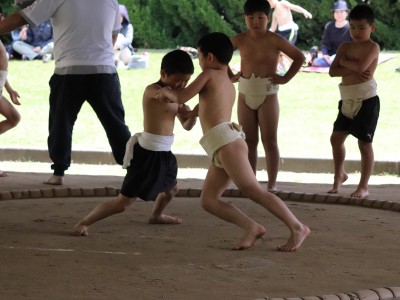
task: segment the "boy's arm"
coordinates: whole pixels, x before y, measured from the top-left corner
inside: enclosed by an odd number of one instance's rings
[[[233,83],[234,83],[238,82],[241,75],[241,72],[240,71],[235,74],[234,74],[232,70],[228,65],[228,69],[227,72],[228,76],[232,82]]]
[[[351,74],[351,71],[345,68],[340,65],[340,60],[342,57],[344,52],[345,46],[345,44],[341,44],[338,48],[336,55],[330,66],[329,71],[329,75],[332,77],[339,77],[346,76]]]
[[[238,81],[241,75],[241,73],[240,71],[235,74],[234,74],[232,70],[228,65],[228,72],[227,70],[228,76],[231,80],[234,83]],[[236,36],[232,38],[231,37],[231,41],[235,52],[238,48],[237,43],[237,36]]]
[[[167,87],[165,87],[157,91],[156,95],[158,99],[166,102],[170,102],[182,104],[186,103],[188,101],[201,92],[201,91],[206,85],[209,79],[210,70],[206,70],[199,74],[197,78],[189,85],[185,89],[179,90],[172,90]]]
[[[182,125],[185,130],[191,130],[194,126],[196,124],[198,113],[198,104],[195,106],[193,110],[190,110],[190,107],[184,104],[183,104],[179,106],[179,107],[177,116]]]
[[[312,14],[300,6],[296,5],[293,4],[287,1],[282,1],[282,4],[286,6],[289,9],[296,12],[303,14],[305,18],[312,18]]]
[[[359,73],[362,73],[367,70],[374,61],[374,60],[378,59],[379,55],[379,46],[374,43],[364,51],[365,55],[360,59],[348,59],[344,54],[340,59],[340,65],[347,69],[351,70],[351,71]]]
[[[329,75],[332,77],[339,77],[348,76],[355,72],[352,71],[344,67],[340,64],[340,60],[342,59],[345,54],[346,50],[346,43],[344,43],[339,46],[335,58],[332,63],[329,69]]]
[[[276,15],[273,12],[272,16],[272,20],[271,25],[269,31],[273,32],[277,32],[276,31],[278,27],[278,23]]]
[[[287,71],[284,76],[276,74],[272,74],[270,77],[273,84],[285,84],[291,80],[298,72],[303,64],[305,60],[305,56],[300,50],[285,39],[281,37],[277,36],[279,45],[279,50],[281,51],[291,59],[294,60]]]
[[[8,80],[6,80],[5,87],[10,96],[11,99],[14,104],[19,105],[20,105],[20,103],[18,99],[20,97],[18,92],[12,89],[11,85],[9,84]]]

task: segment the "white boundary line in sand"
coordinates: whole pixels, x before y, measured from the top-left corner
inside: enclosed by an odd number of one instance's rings
[[[51,248],[30,247],[18,247],[12,246],[6,247],[8,246],[2,246],[1,249],[14,250],[29,250],[36,251],[57,252],[80,252],[97,253],[101,254],[122,255],[133,255],[137,256],[143,254],[139,252],[130,253],[120,252],[105,251],[97,250],[73,249]]]

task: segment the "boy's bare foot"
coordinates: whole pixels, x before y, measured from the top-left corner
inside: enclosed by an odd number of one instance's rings
[[[275,184],[271,184],[268,182],[267,186],[267,190],[272,193],[276,192],[278,191],[276,183]]]
[[[294,231],[291,235],[286,244],[277,248],[278,251],[287,252],[292,252],[298,249],[306,238],[310,235],[310,230],[304,223],[300,229]]]
[[[72,235],[77,236],[88,236],[88,226],[82,225],[79,223],[74,226],[74,231],[73,229]]]
[[[364,188],[362,188],[358,187],[356,191],[350,194],[350,197],[355,198],[367,198],[369,195],[368,189]]]
[[[258,225],[246,232],[239,245],[233,248],[233,250],[244,250],[249,248],[254,245],[254,243],[264,235],[266,231],[264,227],[260,225]]]
[[[64,178],[65,177],[61,176],[52,175],[49,179],[49,180],[43,182],[44,184],[55,185],[63,185]]]
[[[345,173],[340,176],[334,178],[333,188],[332,189],[327,192],[329,193],[338,193],[338,191],[341,185],[348,179],[348,175]]]
[[[181,224],[183,220],[175,216],[165,215],[166,214],[162,214],[156,217],[150,217],[149,219],[149,223],[152,224]]]
[[[0,170],[0,177],[6,177],[9,175],[5,172]]]

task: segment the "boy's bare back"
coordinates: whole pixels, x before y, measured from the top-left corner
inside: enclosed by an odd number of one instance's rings
[[[173,134],[175,119],[179,111],[180,104],[172,103],[166,103],[159,101],[156,97],[156,92],[163,87],[158,83],[153,83],[146,87],[143,97],[142,103],[143,107],[144,123],[144,131],[150,133],[157,135],[169,136]]]
[[[205,83],[199,93],[199,117],[203,132],[206,132],[216,125],[225,122],[230,122],[231,118],[233,105],[235,100],[235,88],[228,75],[226,70],[218,70],[208,69],[203,71],[196,80],[205,80]]]

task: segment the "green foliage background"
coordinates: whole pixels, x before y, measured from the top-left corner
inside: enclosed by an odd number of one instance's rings
[[[194,47],[201,36],[210,32],[217,31],[223,32],[230,36],[246,30],[242,8],[245,1],[241,0],[122,0],[118,2],[127,6],[135,31],[134,47],[159,49],[174,48],[179,45],[190,46]],[[311,12],[313,16],[312,20],[306,19],[300,14],[293,12],[294,20],[300,27],[297,46],[305,51],[314,45],[319,45],[324,26],[328,21],[332,19],[331,8],[335,0],[290,0],[291,3],[299,5]],[[377,28],[372,38],[379,43],[382,50],[400,50],[400,31],[397,27],[400,23],[400,0],[369,0],[368,2],[375,11]],[[0,4],[7,15],[17,9],[13,4],[14,0],[0,0]],[[347,0],[351,8],[363,0]]]
[[[176,0],[172,1],[158,0],[119,0],[128,7],[135,30],[135,43],[137,47],[154,48],[173,48],[178,45],[195,46],[198,38],[207,33],[214,31],[222,31],[230,36],[246,30],[243,13],[244,0]],[[311,12],[313,16],[312,20],[306,19],[300,14],[294,12],[293,17],[300,28],[297,46],[302,49],[308,49],[314,45],[319,45],[325,24],[332,19],[331,8],[335,0],[290,0],[291,3],[299,5]],[[377,29],[372,38],[379,43],[382,50],[400,50],[400,32],[398,28],[400,21],[400,2],[396,0],[370,0],[368,4],[375,10]],[[351,8],[363,1],[347,0]]]

